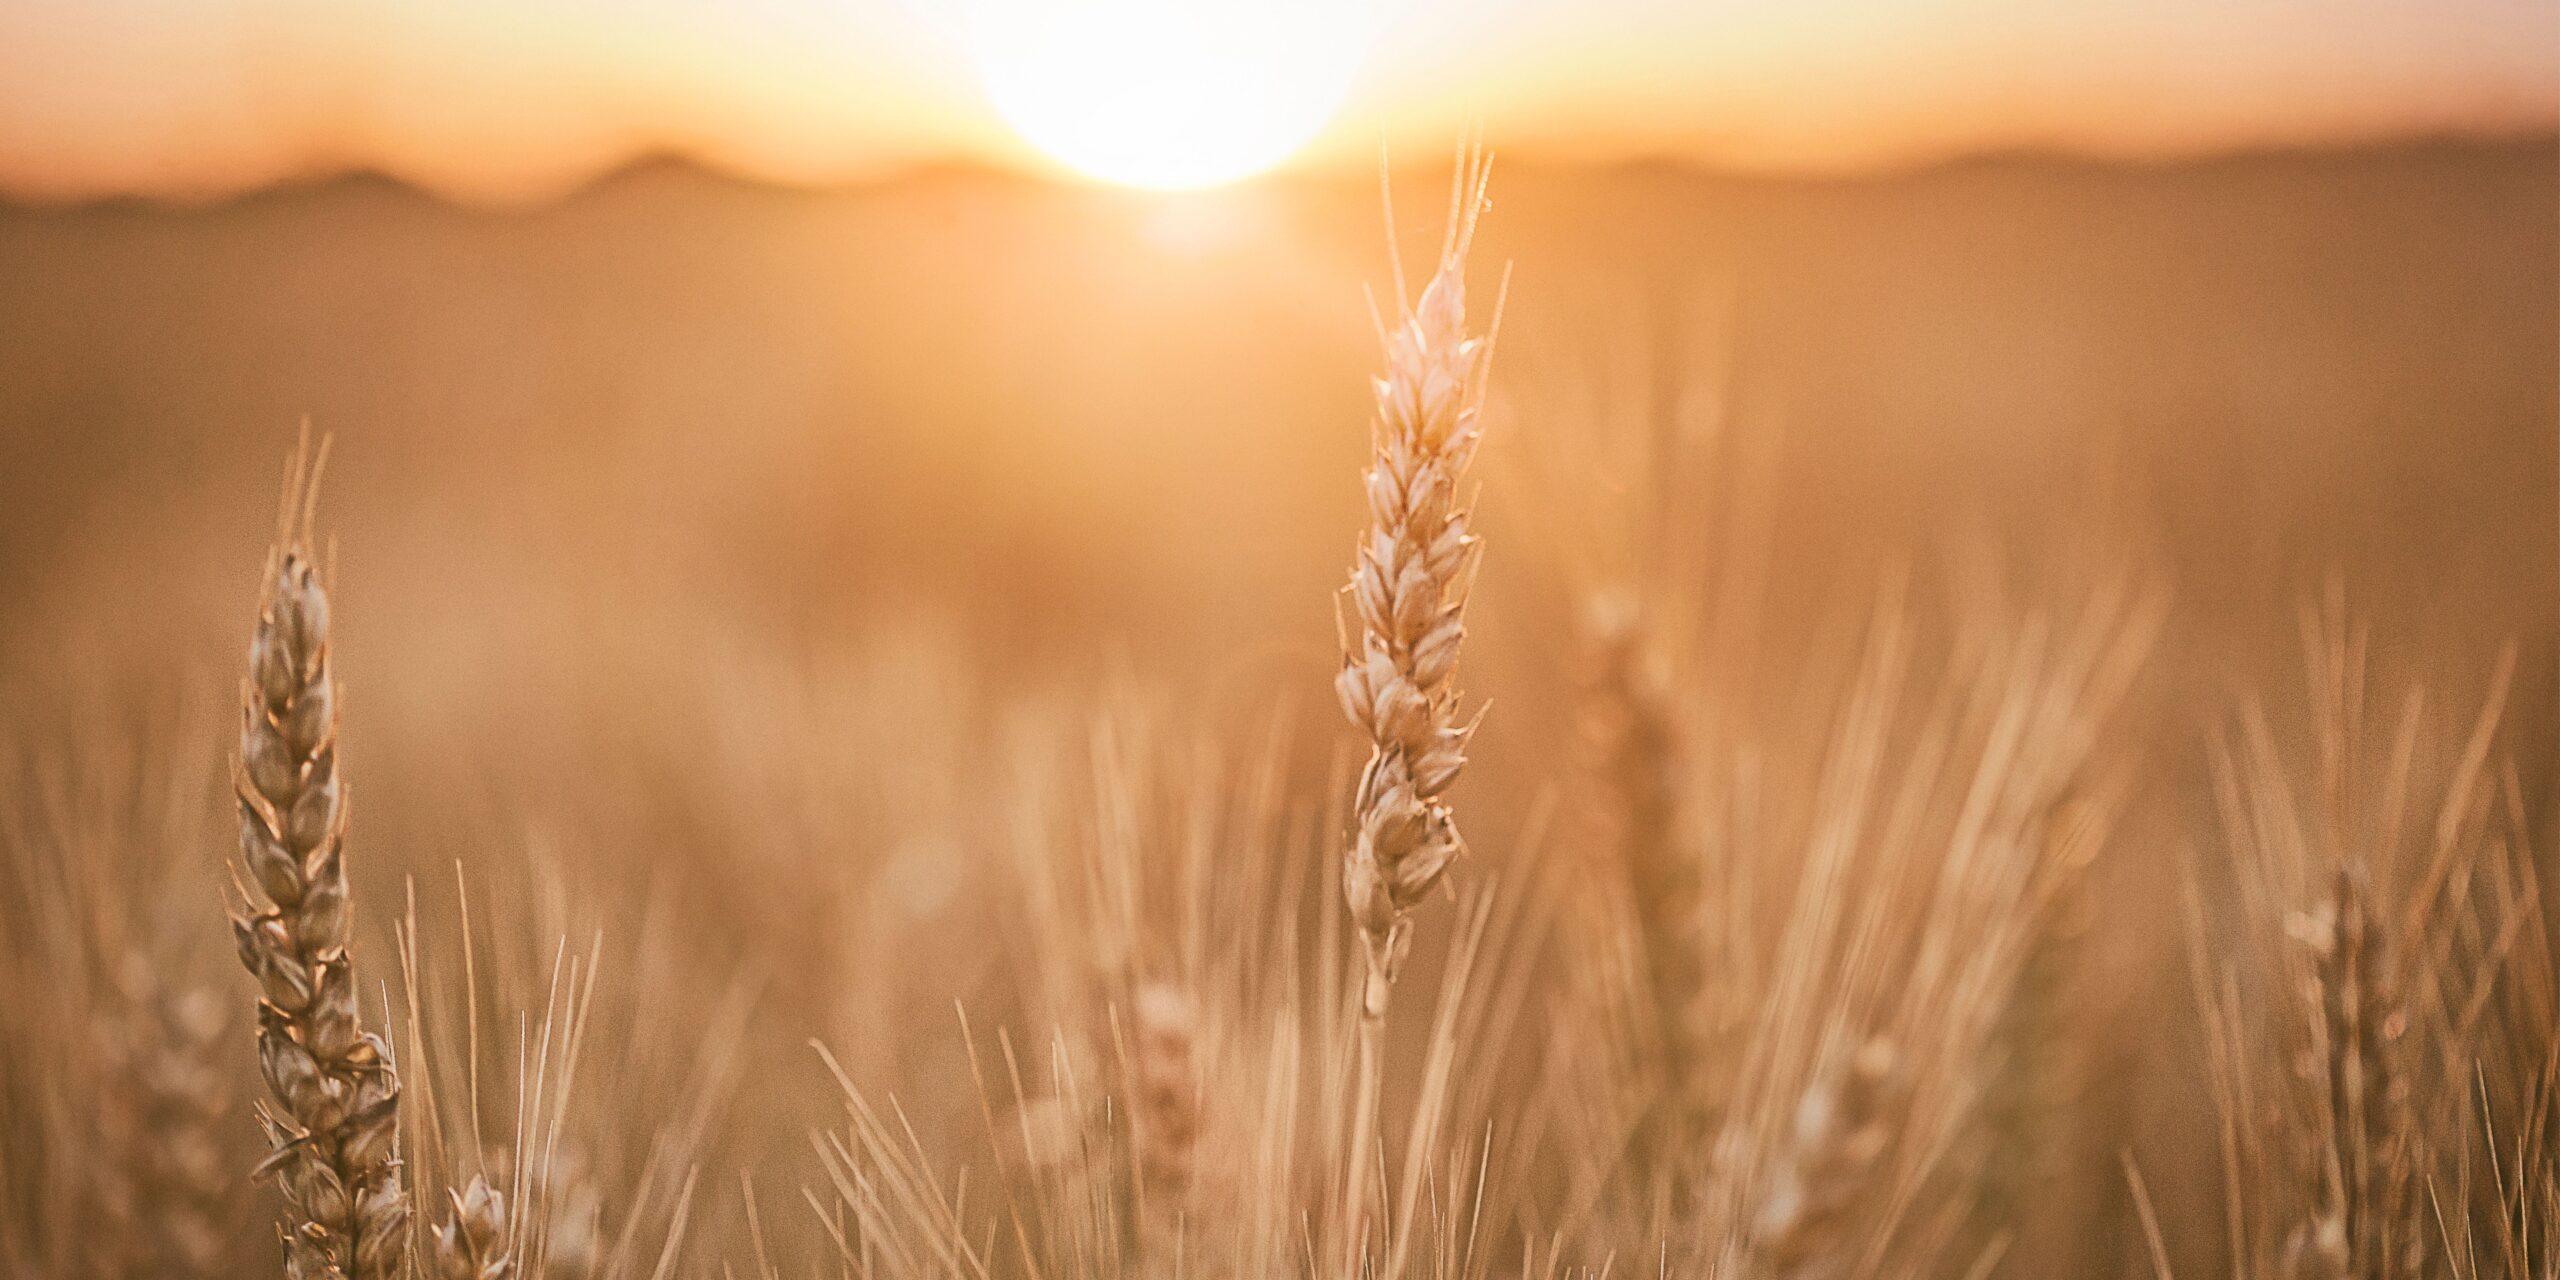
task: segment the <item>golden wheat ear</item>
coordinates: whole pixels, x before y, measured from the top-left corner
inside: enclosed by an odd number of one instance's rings
[[[1633,593],[1610,593],[1588,599],[1580,617],[1582,681],[1578,730],[1591,790],[1598,800],[1597,828],[1627,889],[1647,1007],[1651,1014],[1651,1047],[1675,1114],[1691,1110],[1708,1047],[1705,906],[1702,857],[1683,837],[1680,793],[1686,746],[1677,697],[1658,639]]]
[[[1357,627],[1348,628],[1335,690],[1346,715],[1371,747],[1352,796],[1341,886],[1364,956],[1357,1073],[1340,1223],[1345,1273],[1357,1272],[1367,1236],[1383,1023],[1399,968],[1411,942],[1410,916],[1465,847],[1445,795],[1461,771],[1482,713],[1462,714],[1456,679],[1464,612],[1481,553],[1460,488],[1480,441],[1489,338],[1468,333],[1464,268],[1484,196],[1490,161],[1477,151],[1463,158],[1453,183],[1451,210],[1440,256],[1418,299],[1407,300],[1398,261],[1398,317],[1382,330],[1386,369],[1373,383],[1372,450],[1363,481],[1368,515],[1345,590]]]
[[[98,1252],[120,1251],[125,1274],[154,1276],[167,1280],[212,1280],[222,1274],[223,1254],[232,1240],[231,1191],[237,1173],[224,1166],[223,1123],[229,1118],[229,1082],[217,1059],[233,1028],[224,1004],[209,991],[176,981],[141,951],[130,951],[114,977],[114,1004],[94,1027],[106,1071],[95,1135],[110,1156],[98,1162],[98,1185],[91,1188],[90,1227],[114,1236],[99,1243]]]
[[[1130,1099],[1140,1257],[1147,1276],[1171,1278],[1182,1274],[1184,1222],[1189,1215],[1202,1105],[1195,1055],[1199,1013],[1189,991],[1167,980],[1147,980],[1138,985],[1131,1008]]]
[[[1485,166],[1481,160],[1461,167],[1445,247],[1429,281],[1385,335],[1386,371],[1374,383],[1373,447],[1364,482],[1369,520],[1356,550],[1346,594],[1357,622],[1334,686],[1346,715],[1372,748],[1355,790],[1343,892],[1363,939],[1368,969],[1362,1005],[1368,1018],[1382,1017],[1408,937],[1406,917],[1438,884],[1463,845],[1445,795],[1464,766],[1476,720],[1462,715],[1456,680],[1465,606],[1481,552],[1460,487],[1481,437],[1480,415],[1488,338],[1466,332],[1464,265],[1484,191]]]
[[[1834,1280],[1854,1274],[1862,1242],[1851,1225],[1858,1212],[1880,1200],[1907,1080],[1904,1065],[1890,1041],[1870,1039],[1806,1087],[1798,1099],[1772,1175],[1758,1203],[1751,1227],[1753,1254],[1767,1276],[1780,1280]]]
[[[275,1147],[259,1169],[275,1175],[286,1200],[283,1234],[289,1276],[387,1280],[402,1275],[408,1250],[410,1206],[403,1190],[397,1128],[400,1085],[386,1042],[363,1027],[350,951],[352,904],[345,864],[345,790],[339,769],[337,688],[331,663],[329,602],[310,544],[317,481],[327,450],[309,451],[307,433],[290,472],[248,656],[235,776],[243,902],[232,921],[241,962],[259,984],[257,1054],[269,1099],[259,1113]]]
[[[475,1177],[463,1190],[450,1193],[445,1219],[436,1227],[420,1280],[509,1280],[517,1273],[510,1245],[510,1219],[506,1199],[483,1178]]]

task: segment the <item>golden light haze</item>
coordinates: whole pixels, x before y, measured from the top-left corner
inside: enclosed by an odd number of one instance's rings
[[[1455,131],[1474,125],[1514,157],[1601,160],[1654,154],[1757,167],[1822,169],[1896,163],[2016,145],[2141,155],[2424,133],[2537,131],[2560,123],[2560,24],[2546,0],[2164,0],[2149,5],[2044,3],[2037,0],[1811,0],[1788,4],[1665,0],[1404,0],[1346,17],[1345,49],[1371,24],[1376,38],[1348,71],[1347,97],[1295,164],[1367,166],[1379,147],[1444,149]],[[968,34],[972,5],[1014,4],[1028,28],[1073,32],[1088,0],[445,0],[14,0],[0,7],[0,191],[22,197],[213,196],[308,175],[373,168],[467,199],[538,198],[646,153],[675,152],[758,177],[816,184],[939,162],[1045,165],[998,110]],[[1297,92],[1289,77],[1333,74],[1318,64],[1296,71],[1240,70],[1222,81]],[[1122,85],[1126,68],[1096,67],[1097,86]]]

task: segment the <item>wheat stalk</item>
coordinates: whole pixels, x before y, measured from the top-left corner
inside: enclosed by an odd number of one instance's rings
[[[1480,161],[1458,178],[1459,200],[1438,264],[1420,297],[1385,336],[1386,372],[1376,380],[1371,461],[1364,480],[1370,523],[1356,553],[1348,588],[1359,627],[1335,682],[1349,720],[1367,735],[1372,749],[1353,796],[1353,833],[1345,854],[1344,889],[1351,915],[1361,931],[1368,966],[1362,1006],[1369,1019],[1382,1018],[1408,940],[1408,917],[1464,846],[1444,796],[1460,772],[1476,721],[1459,719],[1455,676],[1466,602],[1481,550],[1457,490],[1481,439],[1479,415],[1489,345],[1466,333],[1463,268],[1483,194],[1485,171]]]
[[[2469,1280],[2548,1273],[2539,1245],[2512,1232],[2554,1111],[2538,1081],[2552,1064],[2549,963],[2536,879],[2520,839],[2522,812],[2501,804],[2495,748],[2514,665],[2503,657],[2458,752],[2438,752],[2414,687],[2372,749],[2367,668],[2367,632],[2350,621],[2337,590],[2304,614],[2316,756],[2289,760],[2281,721],[2250,705],[2215,754],[2215,799],[2232,847],[2247,950],[2218,959],[2208,900],[2190,883],[2188,914],[2197,1000],[2206,1013],[2224,1169],[2225,1226],[2235,1273],[2278,1280],[2384,1280],[2443,1275]]]
[[[208,991],[192,987],[171,990],[138,954],[117,979],[123,1007],[99,1027],[111,1076],[109,1115],[99,1116],[101,1133],[112,1145],[112,1187],[102,1187],[100,1227],[116,1228],[100,1249],[121,1255],[114,1275],[176,1280],[219,1275],[228,1236],[228,1172],[222,1168],[221,1126],[228,1113],[228,1089],[213,1060],[230,1027],[221,1005]]]
[[[2013,978],[1985,1038],[1982,1091],[1975,1105],[1984,1152],[1977,1209],[1983,1227],[1993,1235],[2023,1231],[2032,1216],[2055,1201],[2072,1174],[2072,1144],[2078,1140],[2089,1067],[2079,1021],[2095,906],[2089,872],[2114,818],[2115,802],[2072,791],[2048,807],[2026,834],[2051,876],[2045,894],[2025,905]]]
[[[2416,1273],[2424,1268],[2423,1236],[2415,1212],[2417,1121],[2404,1043],[2410,1016],[2402,1004],[2385,930],[2361,869],[2341,864],[2328,899],[2290,922],[2293,939],[2309,952],[2309,977],[2304,995],[2317,1031],[2317,1051],[2305,1065],[2318,1114],[2327,1118],[2305,1150],[2302,1176],[2317,1217],[2299,1231],[2290,1249],[2298,1261],[2316,1264],[2323,1274],[2371,1280]]]
[[[298,460],[288,508],[269,565],[248,665],[235,784],[247,902],[232,921],[242,963],[260,984],[258,1055],[271,1102],[261,1113],[276,1148],[260,1168],[276,1174],[288,1205],[284,1227],[288,1275],[295,1280],[388,1280],[398,1274],[407,1248],[409,1215],[396,1148],[399,1083],[385,1041],[362,1027],[349,950],[351,903],[344,858],[345,809],[337,756],[337,692],[330,661],[328,602],[308,545],[311,493]]]
[[[223,1168],[223,1119],[230,1114],[230,1093],[214,1061],[230,1030],[230,1019],[210,991],[192,986],[175,991],[151,982],[126,1059],[141,1106],[143,1149],[135,1154],[142,1246],[160,1280],[219,1276],[229,1232],[230,1175]]]
[[[1367,1243],[1369,1192],[1381,1079],[1382,1029],[1396,975],[1409,942],[1409,915],[1464,847],[1444,795],[1460,773],[1477,720],[1460,721],[1455,676],[1467,598],[1481,553],[1457,489],[1481,439],[1480,412],[1490,341],[1466,333],[1463,268],[1483,199],[1487,170],[1481,157],[1462,167],[1452,187],[1453,208],[1437,264],[1418,301],[1405,302],[1399,269],[1399,317],[1391,330],[1381,325],[1387,372],[1374,380],[1371,462],[1364,477],[1369,518],[1346,588],[1358,624],[1356,640],[1347,635],[1335,690],[1349,720],[1367,735],[1371,750],[1352,795],[1351,833],[1344,852],[1343,892],[1363,945],[1365,969],[1337,1263],[1345,1277],[1357,1274]]]
[[[1615,850],[1629,893],[1665,1087],[1685,1103],[1696,1100],[1697,1067],[1703,1055],[1706,940],[1702,937],[1703,883],[1696,853],[1678,840],[1678,781],[1682,742],[1667,671],[1630,596],[1614,594],[1593,599],[1583,612],[1585,689],[1581,720],[1592,782],[1605,799],[1601,834]]]
[[[505,1199],[481,1177],[475,1177],[463,1191],[451,1192],[445,1220],[434,1230],[431,1250],[421,1280],[509,1280],[516,1271],[510,1246],[510,1224]]]

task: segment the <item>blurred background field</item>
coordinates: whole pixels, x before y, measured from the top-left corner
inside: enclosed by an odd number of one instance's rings
[[[339,179],[192,207],[114,204],[0,210],[0,695],[27,780],[89,751],[101,705],[154,744],[139,767],[181,779],[172,935],[218,954],[227,711],[282,459],[303,419],[334,440],[321,508],[333,541],[356,876],[387,973],[390,917],[414,889],[431,935],[448,922],[457,862],[480,894],[550,904],[547,925],[602,932],[607,979],[646,1008],[739,1008],[748,1033],[718,1053],[633,1023],[632,1090],[725,1079],[703,1219],[735,1221],[734,1166],[789,1188],[836,1096],[809,1038],[928,1115],[971,1115],[955,1001],[1022,1018],[1005,971],[1032,945],[1010,916],[1029,739],[1103,706],[1156,734],[1250,758],[1279,722],[1292,786],[1316,793],[1347,751],[1327,687],[1339,654],[1328,608],[1357,526],[1373,339],[1360,290],[1390,287],[1373,184],[1297,178],[1179,196],[1109,191],[952,168],[844,190],[776,189],[658,162],[537,207],[465,209],[378,178]],[[2180,933],[2180,867],[2217,854],[2205,774],[2212,737],[2249,698],[2282,705],[2302,688],[2301,613],[2333,584],[2373,633],[2376,688],[2415,682],[2457,741],[2512,653],[2500,747],[2552,882],[2560,635],[2560,148],[2535,136],[2120,165],[2016,153],[1857,179],[1739,178],[1673,166],[1501,165],[1476,265],[1479,300],[1510,270],[1478,509],[1490,552],[1470,628],[1467,687],[1493,706],[1460,798],[1478,854],[1458,875],[1527,883],[1532,860],[1574,857],[1548,820],[1570,797],[1577,603],[1596,581],[1694,563],[1735,724],[1830,713],[1872,609],[1951,619],[1985,598],[2066,602],[2100,570],[2126,569],[2167,593],[2161,643],[2108,747],[2144,762],[2122,834],[2099,871],[2099,1135],[2068,1174],[2100,1211],[2031,1227],[2024,1257],[2138,1260],[2113,1147],[2138,1154],[2193,1275],[2216,1257],[2209,1123]],[[1398,171],[1398,236],[1416,262],[1437,236],[1441,174]],[[1698,517],[1671,555],[1623,526],[1665,491]]]

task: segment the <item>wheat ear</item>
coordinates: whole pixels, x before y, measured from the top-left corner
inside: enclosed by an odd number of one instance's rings
[[[1755,1212],[1752,1233],[1756,1258],[1769,1280],[1837,1280],[1854,1272],[1861,1243],[1855,1221],[1862,1204],[1879,1191],[1890,1147],[1901,1079],[1899,1058],[1889,1042],[1879,1039],[1864,1043],[1841,1070],[1810,1085],[1800,1097],[1780,1160]]]
[[[1460,720],[1455,677],[1465,606],[1481,549],[1457,489],[1478,446],[1487,339],[1466,334],[1463,267],[1484,189],[1481,162],[1459,178],[1460,201],[1436,269],[1421,295],[1385,336],[1386,372],[1376,379],[1371,461],[1365,476],[1369,524],[1355,555],[1348,591],[1358,623],[1335,686],[1349,720],[1367,735],[1372,749],[1352,800],[1354,827],[1345,856],[1344,888],[1349,909],[1362,934],[1368,967],[1362,1006],[1369,1019],[1382,1018],[1407,941],[1407,915],[1438,883],[1463,844],[1444,796],[1463,766],[1475,722]]]
[[[556,1280],[586,1280],[599,1274],[606,1249],[602,1196],[582,1150],[565,1146],[550,1156],[538,1185],[539,1201],[528,1201],[524,1184],[517,1184],[517,1200],[520,1207],[533,1203],[542,1221],[538,1252],[533,1261],[540,1275]]]
[[[229,1029],[222,1005],[207,991],[193,987],[171,990],[146,958],[136,952],[116,978],[121,1007],[98,1027],[112,1084],[97,1122],[100,1137],[113,1148],[110,1185],[98,1187],[99,1250],[120,1260],[102,1274],[173,1280],[210,1280],[219,1273],[227,1238],[228,1172],[222,1168],[221,1126],[229,1108],[228,1088],[214,1058]]]
[[[330,660],[328,602],[308,547],[308,490],[271,555],[244,688],[240,752],[235,771],[242,859],[251,897],[233,922],[240,958],[260,986],[258,1055],[271,1102],[261,1112],[276,1148],[260,1168],[276,1174],[288,1205],[284,1229],[288,1276],[295,1280],[392,1280],[405,1262],[409,1213],[396,1150],[399,1085],[385,1042],[362,1028],[348,945],[352,910],[343,847],[346,819],[337,756],[336,690]]]
[[[158,1275],[165,1280],[218,1275],[228,1233],[229,1178],[223,1169],[220,1131],[230,1104],[228,1087],[213,1060],[232,1027],[220,1002],[207,990],[191,987],[177,992],[158,991],[151,1002],[153,1044],[136,1046],[137,1080],[144,1100],[151,1147],[143,1166],[148,1182],[143,1203],[151,1219],[145,1232]]]
[[[2422,1271],[2425,1251],[2414,1196],[2417,1127],[2404,1043],[2408,1024],[2383,923],[2378,917],[2362,870],[2342,864],[2327,901],[2293,923],[2294,938],[2310,952],[2310,989],[2304,993],[2318,1026],[2319,1050],[2309,1063],[2310,1087],[2329,1123],[2305,1153],[2304,1181],[2318,1216],[2292,1245],[2297,1261],[2314,1263],[2322,1273],[2364,1280],[2385,1280]]]
[[[1419,300],[1407,305],[1398,266],[1399,316],[1391,329],[1381,324],[1387,371],[1375,380],[1370,463],[1364,477],[1369,523],[1355,554],[1348,587],[1358,632],[1344,636],[1345,658],[1334,687],[1349,720],[1367,735],[1371,750],[1354,792],[1342,882],[1349,913],[1361,935],[1366,960],[1339,1233],[1341,1275],[1356,1276],[1366,1249],[1384,1021],[1396,974],[1409,941],[1407,916],[1440,881],[1463,846],[1444,795],[1461,770],[1475,721],[1459,721],[1455,675],[1466,601],[1481,551],[1457,489],[1481,438],[1480,410],[1490,342],[1466,334],[1463,268],[1484,196],[1487,163],[1478,155],[1455,178],[1450,222],[1437,265]]]
[[[1588,601],[1584,613],[1586,687],[1581,719],[1591,781],[1605,800],[1603,837],[1615,848],[1632,903],[1665,1087],[1684,1107],[1696,1101],[1697,1069],[1703,1056],[1706,941],[1702,934],[1704,892],[1698,855],[1679,839],[1678,766],[1683,744],[1669,674],[1630,594],[1607,594]]]
[[[1140,1253],[1149,1274],[1168,1277],[1178,1274],[1201,1119],[1201,1104],[1195,1057],[1198,1014],[1189,994],[1168,982],[1148,981],[1138,986],[1133,1003],[1132,1118],[1136,1173],[1140,1198],[1138,1217]]]
[[[515,1273],[505,1197],[490,1187],[485,1178],[475,1177],[464,1190],[451,1193],[445,1220],[435,1228],[424,1280],[509,1280]]]
[[[1976,1104],[1984,1150],[1977,1208],[1986,1229],[1993,1232],[2016,1231],[2053,1196],[2053,1182],[2067,1176],[2089,1077],[2076,1013],[2091,942],[2095,905],[2089,872],[2114,816],[2109,805],[2074,794],[2049,805],[2028,832],[2054,873],[2048,891],[2026,906],[2014,977],[1988,1030],[1982,1088]]]

